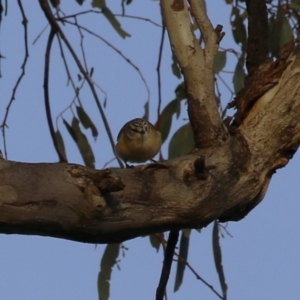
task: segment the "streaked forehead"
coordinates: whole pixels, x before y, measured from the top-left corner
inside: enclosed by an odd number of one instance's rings
[[[131,122],[129,123],[131,124],[129,124],[131,128],[136,128],[143,127],[147,126],[147,122],[145,120],[141,119],[135,119]]]

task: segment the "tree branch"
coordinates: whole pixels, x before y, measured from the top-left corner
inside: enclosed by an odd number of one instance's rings
[[[216,143],[215,148],[199,149],[186,156],[182,156],[168,162],[137,166],[133,169],[121,169],[95,170],[76,165],[60,163],[54,164],[26,164],[0,160],[0,232],[49,236],[90,243],[106,243],[119,242],[140,236],[158,232],[188,228],[200,228],[217,219],[221,221],[240,220],[263,199],[275,170],[286,165],[297,149],[300,143],[300,53],[292,54],[286,58],[286,65],[280,79],[276,79],[273,88],[258,98],[245,119],[226,141]],[[274,70],[272,64],[270,69],[265,72],[270,75]]]
[[[159,284],[157,288],[156,295],[156,300],[163,300],[165,293],[166,287],[169,277],[173,260],[175,249],[178,239],[179,234],[179,230],[172,230],[171,232],[170,230],[169,238],[167,244],[167,248],[166,246],[164,261],[160,279]]]
[[[269,52],[268,41],[268,17],[266,4],[266,0],[246,0],[247,11],[248,15],[248,31],[247,52],[247,56],[246,65],[250,76],[267,58]]]
[[[188,93],[188,112],[194,135],[196,147],[201,148],[209,147],[221,142],[221,143],[228,138],[228,134],[218,112],[218,107],[214,91],[214,83],[213,62],[218,49],[218,43],[221,36],[220,30],[213,30],[212,26],[206,15],[202,6],[199,1],[191,1],[191,5],[192,12],[204,36],[206,46],[202,49],[191,27],[189,14],[187,4],[185,0],[161,0],[164,22],[168,31],[171,45],[174,54],[180,66],[184,76]],[[220,135],[223,138],[219,139]]]
[[[12,104],[15,99],[18,88],[22,80],[25,75],[25,71],[29,55],[28,44],[28,28],[27,26],[28,22],[23,5],[21,0],[17,0],[18,4],[22,17],[22,24],[24,28],[24,56],[23,61],[21,67],[21,72],[13,88],[11,97],[8,104],[6,108],[6,110],[2,123],[0,127],[2,131],[3,141],[4,151],[4,155],[6,158],[8,157],[6,141],[6,133],[7,121],[10,109]],[[7,1],[5,4],[5,16],[7,13]],[[0,25],[1,23],[1,15],[0,17]],[[0,53],[0,60],[2,58]],[[0,78],[1,76],[1,69],[0,71]]]

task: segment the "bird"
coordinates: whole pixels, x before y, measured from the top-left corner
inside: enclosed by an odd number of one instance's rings
[[[151,123],[146,120],[142,118],[135,118],[126,123],[121,129],[117,137],[117,142],[115,148],[116,153],[118,157],[124,161],[127,168],[130,167],[126,162],[139,163],[146,162],[147,160],[151,160],[160,150],[162,142],[161,138],[161,134]]]

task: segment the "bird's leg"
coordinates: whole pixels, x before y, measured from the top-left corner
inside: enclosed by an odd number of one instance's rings
[[[133,165],[129,165],[126,160],[125,162],[124,160],[126,167],[127,168],[134,168],[134,166]]]

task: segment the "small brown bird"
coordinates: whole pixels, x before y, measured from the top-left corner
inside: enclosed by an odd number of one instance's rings
[[[125,163],[127,168],[128,166],[127,162],[139,163],[144,162],[153,158],[159,151],[162,143],[161,138],[161,133],[149,122],[144,119],[140,118],[136,118],[128,122],[123,126],[118,135],[117,139],[117,143],[115,147],[116,153],[118,157],[122,159]]]

